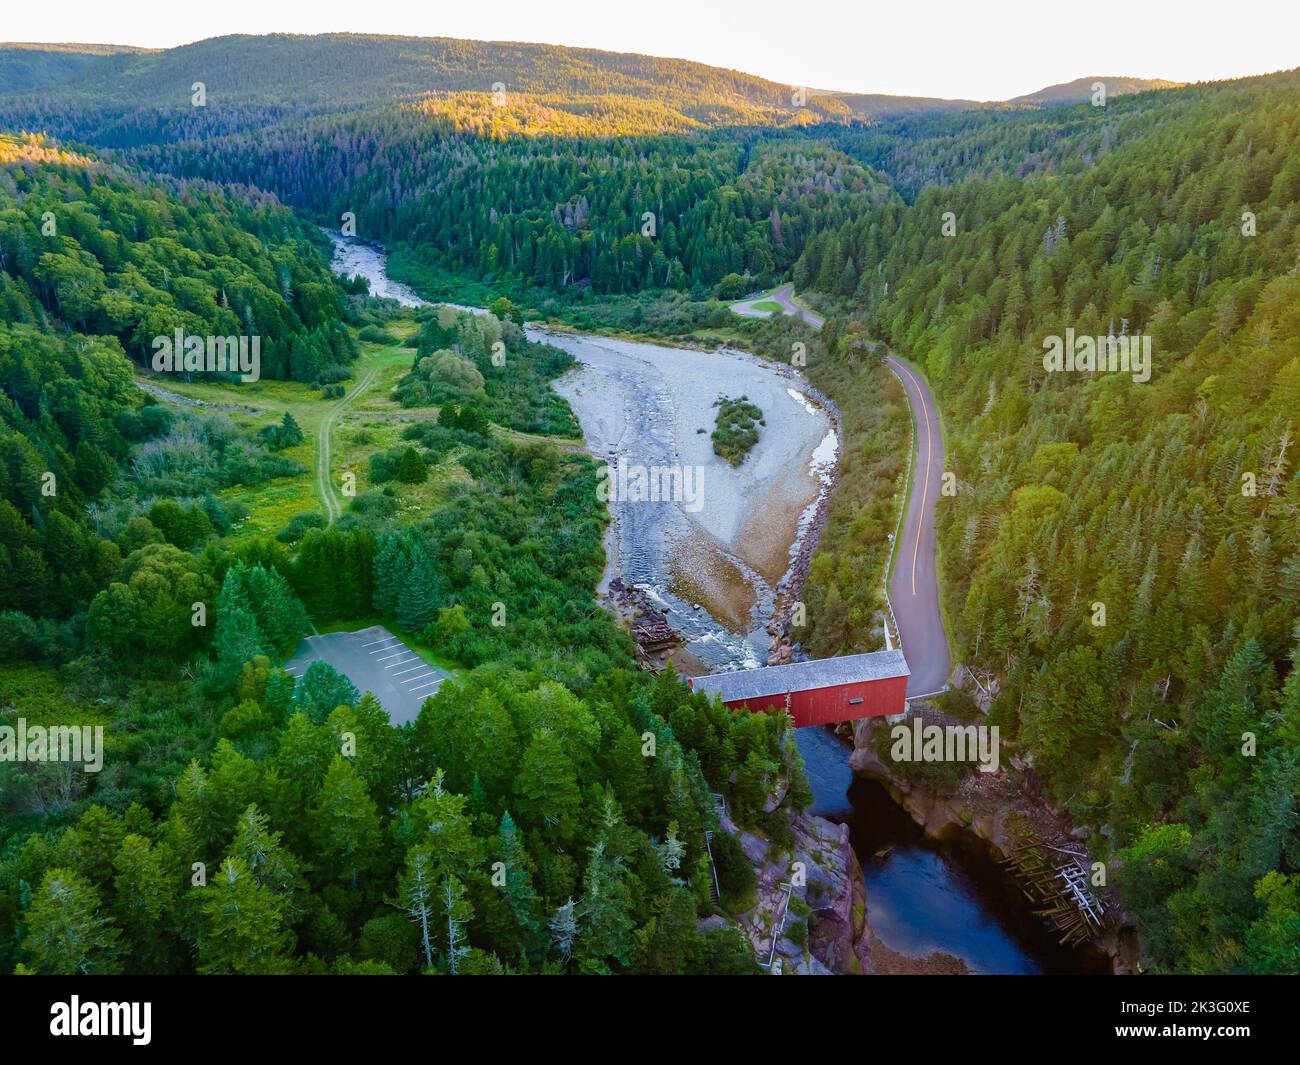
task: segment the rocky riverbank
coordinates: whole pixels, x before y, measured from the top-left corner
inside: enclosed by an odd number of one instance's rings
[[[657,671],[683,641],[681,635],[670,626],[664,613],[657,607],[644,589],[626,583],[618,576],[609,581],[603,602],[616,616],[623,620],[637,647],[642,664]]]
[[[761,964],[771,964],[773,973],[809,975],[848,975],[870,972],[870,952],[866,918],[866,896],[861,867],[849,841],[849,828],[810,814],[789,815],[793,843],[780,847],[757,833],[739,830],[725,813],[720,815],[722,829],[736,835],[755,870],[757,889],[756,903],[736,919],[752,946]]]
[[[835,451],[834,457],[817,470],[821,485],[817,498],[802,520],[791,564],[776,590],[771,620],[766,631],[772,636],[771,653],[767,661],[768,665],[784,664],[795,659],[798,632],[792,632],[792,612],[802,593],[812,559],[829,516],[831,500],[840,478],[839,452],[845,440],[841,412],[832,399],[805,381],[802,386],[805,397],[824,412],[831,422]]]

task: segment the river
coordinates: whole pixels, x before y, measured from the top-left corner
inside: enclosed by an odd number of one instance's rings
[[[697,490],[691,498],[649,504],[627,491],[611,500],[614,545],[610,557],[625,583],[645,588],[666,612],[669,622],[687,639],[686,651],[713,669],[750,668],[765,664],[772,638],[765,629],[773,617],[777,589],[788,577],[806,527],[802,518],[827,497],[839,442],[826,412],[812,402],[801,375],[737,351],[708,352],[574,333],[547,332],[530,326],[529,337],[570,351],[579,365],[555,384],[577,414],[589,450],[613,469],[679,471]],[[738,468],[715,454],[710,436],[716,425],[716,401],[723,396],[747,398],[763,411],[759,440]]]
[[[1098,951],[1061,947],[1055,934],[1032,911],[982,839],[967,831],[957,831],[939,841],[930,838],[879,782],[855,776],[847,762],[852,747],[827,728],[798,729],[797,738],[814,798],[812,813],[849,826],[851,842],[862,866],[868,901],[867,919],[875,936],[895,952],[919,958],[937,951],[960,959],[971,973],[1012,975],[1110,973],[1109,960]]]
[[[528,326],[528,338],[567,349],[580,365],[556,385],[578,415],[589,449],[599,458],[642,465],[693,466],[703,469],[704,506],[638,506],[614,499],[610,559],[626,581],[644,587],[666,607],[670,623],[687,637],[690,652],[716,669],[760,665],[769,639],[764,631],[773,595],[828,484],[838,445],[828,418],[803,391],[801,377],[739,352],[703,352]],[[813,813],[848,825],[867,888],[869,925],[879,940],[898,953],[919,958],[937,951],[958,958],[974,973],[1024,974],[1108,971],[1098,956],[1061,948],[974,834],[962,831],[940,842],[929,839],[879,783],[855,777],[848,765],[849,746],[826,728],[803,728],[796,733],[814,796]],[[717,394],[746,395],[763,409],[768,425],[739,471],[711,455],[712,403]],[[368,277],[373,292],[412,307],[427,303],[408,288],[387,278],[382,247],[333,234],[336,272]],[[780,525],[779,536],[756,539],[751,531],[757,526]]]
[[[669,500],[648,502],[631,491],[614,492],[606,580],[615,575],[647,592],[686,641],[685,650],[712,669],[753,668],[766,662],[772,638],[767,631],[780,587],[786,581],[818,507],[828,500],[839,444],[831,419],[799,373],[740,351],[702,351],[529,326],[525,330],[528,339],[564,349],[576,359],[576,368],[554,383],[579,418],[588,450],[615,470],[628,470],[628,476],[611,484],[633,486],[639,472],[652,482],[666,474],[685,489]],[[714,453],[710,436],[716,425],[715,401],[724,396],[747,398],[764,412],[758,443],[736,468]],[[366,276],[374,292],[410,307],[426,302],[386,274],[383,248],[333,232],[336,273]]]

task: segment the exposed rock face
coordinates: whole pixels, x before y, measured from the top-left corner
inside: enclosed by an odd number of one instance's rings
[[[974,777],[973,783],[982,787],[981,795],[967,799],[960,793],[950,796],[918,787],[894,774],[870,747],[856,747],[850,757],[850,765],[856,774],[880,781],[887,787],[893,797],[931,837],[938,838],[949,828],[969,829],[985,839],[1004,854],[1013,849],[1014,841],[1007,823],[1008,816],[1016,812],[1010,787],[1006,787],[1007,794],[999,797],[1004,801],[990,801],[988,781]]]
[[[854,749],[850,756],[850,766],[856,774],[880,781],[929,836],[938,837],[948,828],[969,829],[1005,855],[1015,848],[1016,842],[1010,822],[1015,817],[1031,824],[1042,842],[1061,848],[1088,836],[1074,827],[1065,812],[1052,807],[1037,790],[1032,772],[1008,771],[1008,762],[1014,770],[1014,759],[1004,759],[999,773],[966,773],[950,794],[906,778],[878,756],[873,746],[874,732],[891,727],[883,718],[865,718],[853,722]],[[912,712],[930,713],[926,703],[913,702]]]
[[[793,649],[788,637],[782,636],[776,640],[772,654],[767,658],[767,665],[771,666],[789,664],[793,659]]]
[[[866,893],[862,870],[850,842],[848,825],[836,826],[818,817],[811,819],[839,832],[838,857],[821,882],[825,888],[819,897],[823,905],[815,906],[809,922],[809,937],[812,953],[833,972],[840,974],[862,974],[869,970],[869,940],[866,934]],[[809,880],[811,885],[813,875],[810,869]]]
[[[812,815],[791,815],[790,823],[794,838],[793,846],[780,852],[768,840],[752,832],[737,832],[742,847],[756,869],[757,904],[740,918],[740,926],[753,945],[761,963],[772,957],[781,974],[855,974],[867,971],[869,951],[865,920],[866,902],[862,871],[850,844],[848,828]],[[725,831],[737,831],[728,817],[721,819]]]

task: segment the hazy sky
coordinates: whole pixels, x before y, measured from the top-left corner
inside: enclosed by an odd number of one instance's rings
[[[344,31],[552,43],[687,58],[748,72],[792,85],[894,94],[1002,99],[1086,75],[1158,76],[1180,81],[1209,80],[1300,67],[1300,4],[1295,0],[990,0],[877,0],[805,2],[762,0],[510,0],[223,0],[221,4],[179,3],[174,0],[128,0],[122,4],[71,0],[49,5],[9,2],[0,32],[7,40],[102,42],[166,47],[229,33]]]

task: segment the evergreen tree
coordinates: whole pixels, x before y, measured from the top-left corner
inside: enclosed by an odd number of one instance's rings
[[[199,906],[204,922],[198,949],[198,972],[210,975],[269,975],[287,973],[291,967],[290,953],[295,936],[283,926],[283,901],[272,889],[257,882],[242,860],[232,857],[223,861],[217,874],[206,888],[191,889],[201,893]]]
[[[397,475],[399,480],[408,484],[416,484],[424,482],[428,475],[428,466],[414,447],[407,447],[403,453],[398,468]]]
[[[396,620],[406,632],[419,632],[437,616],[441,600],[441,583],[436,566],[429,551],[419,539],[414,539],[409,546],[407,554],[407,568],[401,577],[397,595]]]
[[[521,834],[507,810],[502,814],[497,840],[497,853],[505,868],[505,883],[504,892],[507,904],[525,943],[534,948],[540,945],[537,941],[540,931],[539,911],[541,900],[534,889],[527,854]]]
[[[23,947],[30,954],[35,971],[42,974],[73,975],[113,974],[120,971],[121,935],[110,917],[103,913],[99,892],[89,881],[70,869],[54,867],[45,874],[26,914]]]
[[[381,615],[388,616],[395,614],[402,583],[410,568],[409,546],[405,533],[394,533],[384,536],[380,541],[374,564],[373,608]]]
[[[294,692],[294,704],[296,709],[308,715],[313,722],[322,723],[337,706],[354,706],[360,696],[349,678],[340,674],[323,659],[317,659],[308,666]]]
[[[584,892],[580,910],[583,927],[582,951],[585,961],[595,966],[598,971],[611,962],[618,968],[627,964],[635,943],[633,934],[635,924],[630,915],[631,902],[625,880],[625,871],[620,861],[610,859],[606,854],[606,844],[602,839],[593,846],[583,881]]]
[[[369,869],[376,856],[382,831],[377,809],[367,792],[364,783],[347,759],[337,756],[331,764],[311,814],[314,851],[330,864],[330,876],[356,890],[361,876]]]
[[[541,731],[534,737],[525,752],[515,787],[518,807],[533,825],[541,829],[545,836],[566,842],[572,839],[577,830],[582,801],[575,770],[557,738],[548,731]]]
[[[245,568],[241,563],[236,563],[227,572],[217,598],[213,642],[217,657],[217,674],[220,685],[233,685],[242,667],[243,663],[274,649],[259,627],[256,614],[248,602],[243,579]]]
[[[178,894],[176,878],[171,873],[173,857],[143,836],[132,833],[126,836],[113,858],[114,920],[125,936],[130,948],[124,959],[127,971],[154,973],[170,970],[170,937],[159,934],[159,929],[167,929]]]

